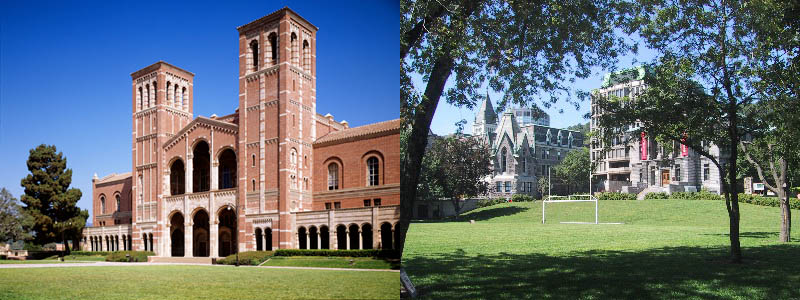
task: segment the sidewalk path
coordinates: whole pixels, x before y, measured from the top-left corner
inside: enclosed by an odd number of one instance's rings
[[[214,265],[204,264],[182,263],[155,263],[147,262],[135,263],[113,262],[75,262],[73,263],[61,263],[39,264],[0,264],[0,269],[23,268],[41,268],[64,267],[87,267],[110,266],[121,266],[125,267],[138,266],[178,265],[210,266],[225,267],[236,267],[231,265]],[[384,272],[400,272],[399,270],[383,269],[366,269],[344,268],[303,267],[279,266],[241,266],[239,267],[254,268],[290,269],[309,270],[323,270],[346,271],[361,271]]]

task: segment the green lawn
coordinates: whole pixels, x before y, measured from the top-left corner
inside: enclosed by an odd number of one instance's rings
[[[390,269],[393,267],[391,263],[385,260],[367,257],[326,257],[304,256],[283,257],[275,256],[265,263],[264,266],[286,266],[309,267],[343,268],[376,269]]]
[[[64,256],[64,260],[67,261],[79,261],[83,262],[90,261],[105,261],[105,256],[95,255],[66,255],[68,256]],[[53,256],[46,259],[50,260],[57,260],[59,256]]]
[[[284,299],[288,298],[343,299],[378,299],[397,298],[399,294],[399,272],[361,272],[325,270],[276,269],[253,267],[209,266],[173,266],[84,267],[58,268],[0,269],[0,299],[210,299]]]
[[[0,260],[0,264],[51,264],[62,263],[79,262],[77,261],[66,261],[62,262],[57,260]]]
[[[594,221],[594,203],[553,203],[547,205],[547,224],[541,224],[541,202],[501,204],[476,210],[456,219],[439,222],[417,222],[410,225],[403,257],[403,266],[425,299],[500,298],[614,299],[622,298],[781,299],[800,297],[800,239],[795,238],[791,244],[777,243],[780,220],[778,208],[741,204],[741,242],[746,262],[740,265],[728,263],[728,217],[723,201],[663,200],[640,201],[600,201],[600,222],[624,222],[624,225],[559,224],[560,221]],[[800,230],[800,212],[793,210],[795,237]]]

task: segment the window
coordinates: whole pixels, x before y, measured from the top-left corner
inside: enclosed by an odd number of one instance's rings
[[[682,180],[681,175],[681,166],[679,165],[675,165],[675,181],[681,182],[680,181]]]
[[[379,198],[375,199],[373,201],[374,206],[381,206],[381,199]]]
[[[496,192],[502,192],[502,182],[498,182],[500,181],[496,182]]]
[[[272,34],[271,32],[268,38],[270,43],[271,51],[271,57],[273,65],[277,63],[278,55],[278,45],[277,34],[273,32]]]
[[[371,186],[375,186],[379,185],[379,162],[377,158],[375,157],[371,157],[367,160],[368,174],[368,185]]]
[[[304,40],[303,45],[303,68],[306,72],[310,72],[311,68],[311,48],[307,40]]]
[[[255,167],[256,161],[256,157],[254,153],[251,157],[251,166],[254,167]]]
[[[341,202],[334,202],[334,209],[340,209],[341,207]]]
[[[709,163],[708,165],[707,163],[703,165],[703,180],[709,180],[710,178],[710,172]]]
[[[119,212],[120,210],[120,197],[118,193],[116,196],[115,194],[116,206],[116,211]]]
[[[101,214],[104,214],[106,209],[105,202],[105,197],[103,196],[100,197],[101,207]]]
[[[501,151],[501,172],[504,173],[506,172],[507,168],[507,150],[504,146]]]
[[[505,184],[505,191],[506,193],[510,193],[511,191],[511,183],[510,181],[506,181]]]
[[[331,204],[332,203],[329,202],[325,203],[325,208],[326,210],[330,210],[331,208]]]
[[[251,51],[252,57],[252,62],[253,70],[257,70],[258,68],[258,54],[259,56],[258,49],[258,42],[257,40],[253,40],[250,44]]]
[[[338,164],[334,163],[330,163],[328,167],[328,190],[335,190],[339,189],[339,171]]]
[[[252,179],[251,182],[252,191],[256,191],[256,188],[255,179]]]
[[[523,157],[522,162],[522,171],[524,174],[527,170],[526,167],[527,157]]]
[[[291,35],[290,41],[292,54],[291,55],[291,60],[293,65],[298,66],[299,64],[299,53],[297,37],[296,33],[292,32]]]
[[[371,206],[371,200],[369,199],[365,199],[364,202],[364,206],[367,207]]]

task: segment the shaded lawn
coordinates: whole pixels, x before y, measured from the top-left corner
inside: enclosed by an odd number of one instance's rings
[[[593,225],[559,224],[558,221],[594,221],[594,203],[564,203],[547,205],[548,224],[541,225],[541,202],[501,204],[473,211],[460,218],[436,222],[422,222],[411,224],[402,263],[424,299],[483,298],[511,298],[604,299],[617,298],[780,299],[800,297],[800,244],[796,238],[789,244],[778,244],[779,208],[742,204],[741,239],[745,261],[743,265],[728,264],[728,241],[727,212],[722,201],[648,200],[644,201],[600,201],[600,222],[625,222],[625,225]],[[476,218],[476,225],[465,222]]]
[[[145,299],[286,299],[301,298],[332,299],[380,299],[397,298],[399,294],[399,274],[392,272],[363,272],[314,270],[274,269],[251,267],[206,266],[172,266],[91,267],[14,269],[0,269],[0,299]]]
[[[66,263],[70,263],[79,262],[77,261],[66,261],[62,262],[57,260],[51,260],[47,259],[49,260],[0,260],[0,264],[47,264]]]
[[[267,266],[285,266],[308,267],[344,268],[373,269],[392,269],[393,265],[391,262],[381,259],[366,257],[325,257],[303,256],[283,257],[275,256],[262,265]]]
[[[66,255],[68,256],[64,256],[64,260],[67,261],[105,261],[105,256],[93,255]],[[51,256],[53,257],[48,257],[47,260],[57,260],[59,256]]]

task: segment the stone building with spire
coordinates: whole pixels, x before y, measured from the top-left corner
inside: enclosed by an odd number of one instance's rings
[[[583,148],[583,134],[577,131],[554,128],[549,125],[549,116],[544,113],[537,114],[534,108],[510,108],[498,116],[487,93],[486,98],[479,108],[473,124],[473,135],[483,140],[487,145],[491,153],[491,163],[492,173],[487,179],[490,184],[490,197],[509,197],[514,194],[524,194],[532,196],[539,196],[537,185],[539,176],[547,176],[552,166],[556,165],[571,151]],[[553,190],[554,194],[560,191]]]

